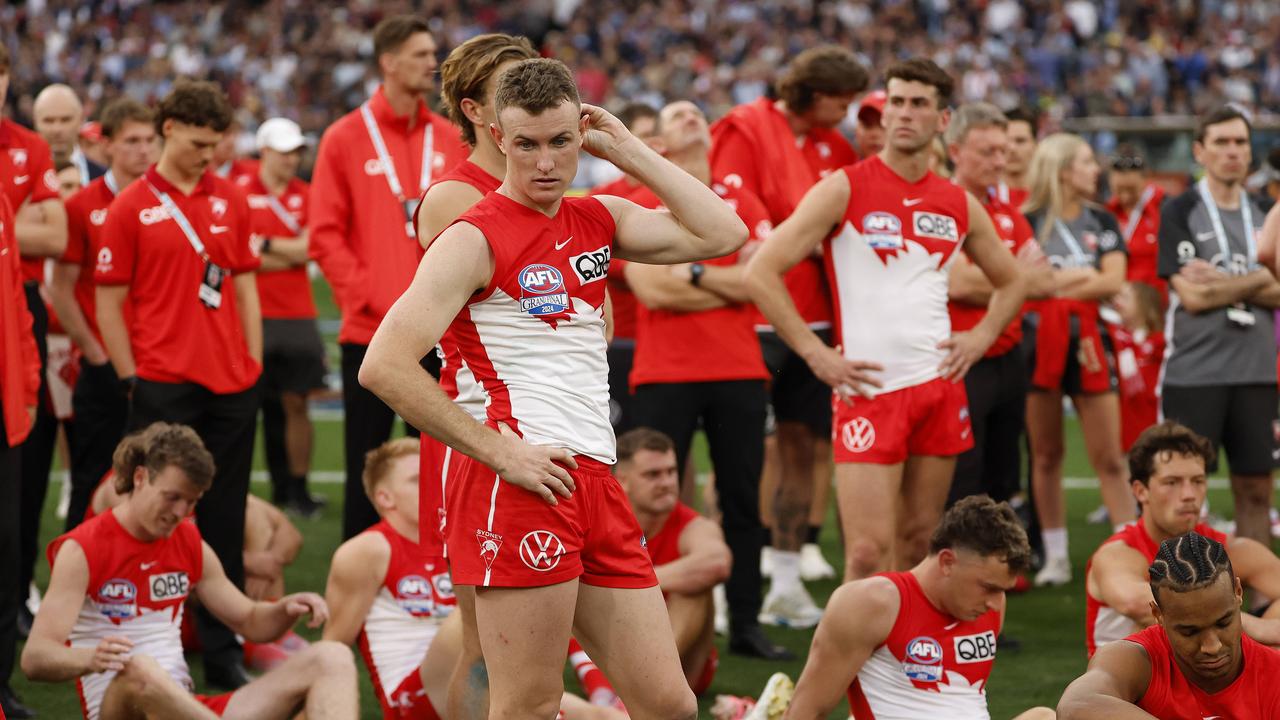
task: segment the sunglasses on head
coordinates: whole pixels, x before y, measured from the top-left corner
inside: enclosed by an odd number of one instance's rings
[[[1134,156],[1121,156],[1113,159],[1111,165],[1114,170],[1126,171],[1141,170],[1145,168],[1145,162],[1142,157]]]

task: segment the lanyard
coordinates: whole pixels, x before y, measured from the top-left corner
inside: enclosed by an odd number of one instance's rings
[[[104,182],[112,194],[114,196],[119,194],[119,188],[116,180],[113,171],[107,170],[103,177],[104,178]]]
[[[283,206],[279,201],[277,197],[269,193],[266,195],[268,206],[273,212],[289,230],[292,234],[295,237],[301,234],[301,228],[296,219]]]
[[[999,181],[996,187],[996,194],[1000,202],[1007,204],[1010,202],[1009,192],[1009,188],[1004,181]]]
[[[1126,243],[1131,243],[1133,234],[1136,230],[1146,206],[1154,195],[1154,187],[1149,185],[1144,190],[1137,203],[1130,211],[1124,232],[1124,239]]]
[[[77,170],[82,186],[89,184],[90,180],[87,160],[80,149],[77,145],[71,155],[70,159]]]
[[[1231,267],[1231,255],[1226,232],[1220,215],[1220,211],[1209,190],[1207,179],[1203,177],[1197,184],[1197,189],[1209,215],[1224,263],[1227,267]],[[1244,227],[1248,266],[1252,267],[1256,262],[1257,255],[1250,201],[1243,187],[1240,191],[1241,198],[1240,202],[1242,222]]]
[[[367,101],[360,106],[360,111],[369,136],[373,144],[391,192],[402,202],[407,199],[405,195],[393,162],[390,157],[381,133],[368,102]],[[425,192],[430,184],[432,171],[431,164],[433,156],[433,127],[429,120],[425,124],[423,135],[423,153],[419,184],[419,196]]]
[[[147,180],[148,186],[183,232],[194,250],[201,258],[207,262],[209,258],[206,252],[205,246],[185,215],[168,194],[160,190]]]
[[[1056,231],[1059,236],[1066,245],[1076,260],[1081,263],[1088,263],[1088,259],[1078,242],[1068,227],[1059,219],[1054,221]]]

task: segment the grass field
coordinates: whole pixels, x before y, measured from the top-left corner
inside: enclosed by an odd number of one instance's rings
[[[1010,598],[1006,632],[1023,642],[1020,652],[1001,652],[988,691],[993,719],[1002,720],[1032,705],[1054,705],[1065,685],[1084,669],[1083,627],[1085,606],[1081,571],[1088,554],[1108,533],[1104,527],[1087,525],[1083,517],[1099,503],[1096,490],[1068,490],[1068,499],[1072,554],[1077,580],[1065,588],[1035,591]],[[331,508],[318,520],[297,522],[307,540],[300,558],[287,572],[288,589],[323,591],[330,555],[339,542],[341,489],[337,484],[315,484],[315,490],[328,496]],[[781,670],[796,678],[803,662],[773,663],[728,655],[721,646],[721,668],[702,706],[704,712],[717,693],[756,694],[772,672]],[[15,671],[14,689],[46,719],[69,720],[79,716],[78,704],[72,687],[31,684]],[[332,471],[341,469],[341,424],[330,421],[317,423],[315,469]],[[1077,427],[1069,423],[1067,476],[1089,476]],[[770,633],[804,659],[812,636],[811,632],[771,629]],[[375,697],[362,671],[362,718],[380,718]],[[51,491],[44,516],[42,543],[51,539],[62,523],[52,515],[56,492]],[[823,552],[838,568],[840,553],[836,534],[830,523],[823,537]],[[1230,499],[1226,489],[1211,489],[1211,503],[1218,512],[1230,509]],[[832,581],[809,586],[821,604],[836,586]],[[42,561],[37,577],[39,583],[47,582],[48,568]],[[191,658],[192,671],[201,683],[199,658]],[[269,486],[256,481],[253,491],[265,495]],[[705,466],[705,451],[699,447],[698,456]],[[845,707],[831,717],[846,717]],[[574,690],[576,681],[566,686]]]

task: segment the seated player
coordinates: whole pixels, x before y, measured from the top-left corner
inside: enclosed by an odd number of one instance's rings
[[[366,455],[363,486],[381,521],[340,546],[333,557],[325,595],[333,612],[322,638],[345,644],[358,643],[386,720],[445,720],[450,677],[462,648],[462,628],[446,560],[442,556],[427,554],[419,543],[419,441],[411,437],[390,440]],[[613,710],[591,706],[586,701],[566,694],[560,706],[566,720],[619,720],[625,716]],[[467,708],[477,717],[485,717],[488,708]]]
[[[714,645],[714,617],[713,588],[728,577],[732,562],[732,556],[719,526],[679,501],[680,481],[674,444],[668,436],[648,428],[637,428],[618,437],[615,474],[627,495],[645,537],[667,608],[684,672],[695,694],[701,695],[709,686],[718,665],[718,657]]]
[[[252,602],[227,579],[220,562],[187,516],[213,480],[213,459],[193,430],[184,426],[158,423],[124,439],[117,456],[123,469],[116,482],[124,502],[51,542],[48,551],[53,573],[20,662],[29,680],[49,682],[76,681],[85,720],[128,718],[243,718],[247,720],[287,719],[304,711],[309,720],[358,717],[358,700],[354,664],[348,647],[323,641],[297,653],[274,670],[234,692],[216,696],[194,695],[179,636],[187,596],[196,596],[213,615],[246,639],[264,642],[280,636],[302,616],[310,613],[312,628],[321,625],[329,614],[324,599],[313,593],[297,593],[272,602]]]
[[[985,688],[996,657],[996,639],[1004,620],[1005,594],[1029,564],[1030,551],[1026,535],[1011,508],[984,495],[964,498],[947,511],[932,536],[927,557],[909,571],[885,573],[846,584],[834,591],[818,628],[786,717],[798,720],[825,719],[846,692],[856,720],[989,719]],[[1019,720],[1053,718],[1053,711],[1040,707],[1019,715]]]
[[[1101,648],[1090,662],[1088,671],[1065,690],[1057,709],[1062,720],[1105,718],[1109,720],[1159,719],[1164,720],[1274,720],[1280,717],[1280,653],[1243,634],[1241,606],[1243,590],[1224,545],[1194,531],[1162,542],[1148,573],[1150,577],[1151,610],[1158,624]]]
[[[1086,644],[1090,657],[1101,647],[1156,623],[1147,568],[1154,559],[1162,542],[1193,530],[1225,546],[1241,583],[1271,598],[1280,597],[1280,560],[1263,544],[1248,538],[1229,537],[1200,522],[1207,491],[1206,467],[1212,462],[1215,450],[1210,442],[1184,426],[1168,421],[1145,429],[1128,452],[1132,489],[1141,507],[1141,518],[1106,540],[1089,561],[1086,571]],[[1247,614],[1242,617],[1246,634],[1266,644],[1280,644],[1280,620],[1258,618]],[[1280,605],[1273,605],[1264,618],[1280,615]]]

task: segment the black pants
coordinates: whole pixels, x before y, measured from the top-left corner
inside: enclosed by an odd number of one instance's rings
[[[19,531],[21,463],[21,448],[8,445],[3,412],[0,412],[0,687],[8,687],[15,661],[17,637],[17,614],[20,603],[26,596],[27,586],[19,584],[19,555],[20,535]]]
[[[379,446],[390,438],[396,415],[381,399],[360,385],[358,379],[358,372],[367,350],[367,345],[341,344],[341,356],[344,411],[345,415],[344,430],[345,470],[343,524],[343,540],[348,539],[358,534],[377,522],[379,517],[364,492],[362,478],[366,453]],[[417,436],[419,431],[405,423],[406,435]],[[433,361],[436,356],[433,351],[424,360],[424,364]]]
[[[25,598],[26,590],[33,576],[38,551],[40,523],[48,486],[59,421],[53,413],[48,397],[46,368],[47,364],[47,334],[49,320],[46,307],[40,297],[37,283],[27,283],[25,287],[28,308],[33,318],[32,331],[36,339],[40,362],[40,386],[35,423],[23,445],[21,456],[20,507],[20,572],[18,580],[20,596]]]
[[[219,558],[229,579],[239,588],[244,588],[243,550],[245,513],[251,472],[258,403],[256,386],[238,393],[217,394],[193,383],[162,383],[139,380],[132,397],[129,420],[130,430],[141,429],[158,420],[189,425],[196,431],[213,457],[216,469],[213,485],[196,505],[196,520],[202,536]],[[202,607],[196,618],[207,662],[226,663],[240,659],[241,650],[234,634]]]
[[[129,414],[129,401],[121,390],[118,376],[110,362],[95,366],[82,359],[72,399],[75,431],[68,437],[71,460],[71,491],[65,528],[69,531],[82,522],[95,490],[103,477],[111,467],[113,454],[124,433]]]
[[[706,434],[715,473],[724,534],[733,555],[732,571],[725,587],[731,622],[735,626],[755,624],[761,605],[760,558],[763,536],[759,513],[759,488],[763,462],[764,429],[767,397],[763,381],[750,380],[694,383],[642,385],[635,392],[636,425],[649,427],[667,433],[676,445],[678,467],[683,468],[700,419]]]
[[[289,501],[292,497],[293,476],[289,466],[285,428],[285,414],[280,394],[267,387],[260,387],[260,396],[265,459],[272,487],[272,501],[278,505]]]
[[[1024,356],[1020,346],[994,358],[984,358],[970,368],[965,380],[974,447],[958,457],[949,497],[948,506],[970,495],[987,494],[997,501],[1008,501],[1020,488],[1021,460],[1021,438],[1024,426],[1027,385]]]
[[[610,397],[610,420],[616,434],[621,435],[636,426],[635,419],[634,397],[631,392],[629,381],[634,359],[635,342],[632,338],[616,339],[608,345],[607,358],[609,368],[608,378]]]

